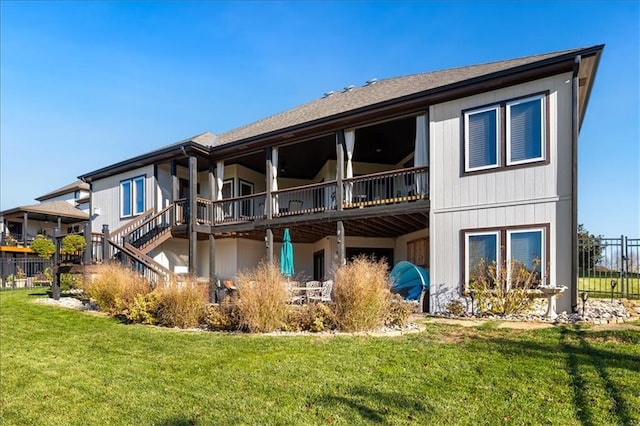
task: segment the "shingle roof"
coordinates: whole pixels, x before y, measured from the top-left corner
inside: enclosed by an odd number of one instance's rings
[[[90,187],[88,183],[83,182],[79,180],[57,189],[46,194],[36,198],[37,201],[42,201],[61,195],[73,192],[77,190],[84,190],[89,191]]]
[[[402,97],[439,88],[456,83],[486,75],[583,50],[580,48],[530,56],[482,64],[449,69],[440,71],[384,79],[371,84],[336,93],[313,101],[218,135],[215,141],[216,146],[241,140],[313,121]]]
[[[65,201],[51,201],[27,206],[23,206],[0,212],[0,215],[4,215],[21,212],[33,213],[51,216],[57,216],[74,219],[83,220],[88,220],[89,216],[87,212],[82,211],[78,209],[71,204]]]

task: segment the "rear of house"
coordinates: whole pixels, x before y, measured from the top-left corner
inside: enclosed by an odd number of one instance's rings
[[[431,289],[423,306],[432,311],[442,310],[447,301],[464,296],[472,270],[480,260],[499,263],[519,261],[531,269],[536,265],[540,284],[565,285],[571,289],[560,298],[559,309],[569,311],[576,305],[576,187],[576,141],[603,46],[596,46],[379,81],[371,80],[360,87],[349,87],[298,107],[219,135],[206,133],[81,176],[91,187],[92,229],[113,243],[111,250],[125,254],[146,268],[162,274],[188,273],[213,282],[233,278],[239,271],[255,266],[261,259],[276,260],[285,229],[289,229],[294,246],[296,275],[301,279],[329,279],[335,266],[360,253],[386,259],[390,266],[405,259],[431,270]]]

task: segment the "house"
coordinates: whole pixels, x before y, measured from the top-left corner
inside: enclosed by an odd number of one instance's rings
[[[14,275],[20,269],[28,278],[35,274],[40,273],[51,263],[35,256],[29,246],[37,235],[53,238],[57,229],[60,236],[72,233],[78,233],[84,230],[83,225],[88,222],[90,218],[89,214],[90,188],[86,182],[77,181],[36,198],[38,204],[16,207],[0,212],[0,281],[5,287],[7,277]]]
[[[431,311],[441,310],[447,301],[464,295],[472,269],[481,260],[500,262],[519,261],[531,268],[540,261],[539,276],[541,283],[569,286],[558,302],[559,309],[569,311],[577,305],[577,201],[577,139],[604,46],[600,45],[382,80],[373,79],[358,87],[350,86],[297,107],[222,134],[205,133],[79,176],[91,186],[92,231],[104,235],[103,252],[128,259],[154,278],[185,272],[210,281],[233,278],[239,271],[253,266],[262,259],[276,260],[285,227],[289,229],[295,249],[295,268],[299,278],[322,279],[330,275],[333,267],[360,253],[384,257],[390,265],[405,259],[430,269],[431,289],[424,306]]]

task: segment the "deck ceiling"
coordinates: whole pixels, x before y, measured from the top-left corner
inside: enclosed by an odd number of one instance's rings
[[[428,209],[423,212],[416,212],[385,216],[381,216],[344,220],[345,236],[352,236],[386,238],[395,238],[399,236],[424,229],[428,227]],[[309,224],[289,225],[290,235],[293,243],[314,243],[323,238],[337,235],[337,220],[330,220]],[[216,239],[233,238],[243,238],[264,241],[266,233],[265,228],[247,231],[230,233],[220,232],[215,234]],[[282,242],[284,227],[272,228],[274,241]]]

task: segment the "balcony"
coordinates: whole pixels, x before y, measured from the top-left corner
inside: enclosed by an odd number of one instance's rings
[[[270,193],[272,209],[270,219],[266,207],[269,194],[265,192],[220,200],[210,200],[200,197],[196,199],[197,225],[223,226],[272,220],[284,221],[303,215],[311,217],[332,214],[336,216],[353,209],[365,209],[382,206],[386,206],[394,209],[406,204],[428,198],[428,167],[415,167],[354,177],[342,180],[342,195],[338,191],[338,181],[332,181],[281,189]],[[181,199],[176,202],[174,208],[174,224],[178,226],[187,224],[189,215],[188,199]]]

